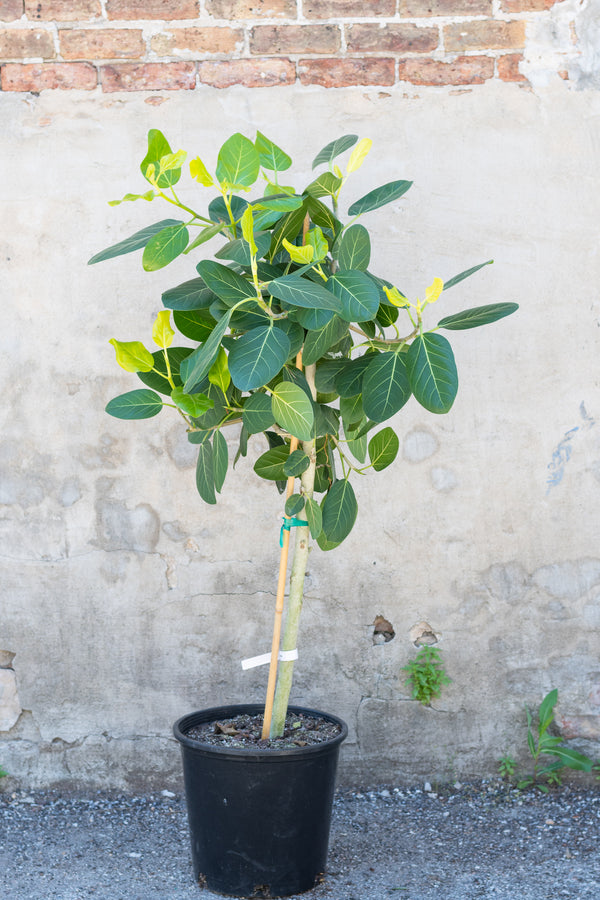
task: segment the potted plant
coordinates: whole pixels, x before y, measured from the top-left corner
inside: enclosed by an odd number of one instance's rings
[[[490,323],[517,310],[515,303],[499,303],[466,310],[425,326],[426,314],[441,294],[492,261],[476,265],[445,282],[436,277],[421,300],[408,298],[396,283],[370,272],[371,240],[362,216],[404,196],[412,182],[398,179],[376,188],[351,204],[345,224],[339,216],[340,194],[348,178],[362,165],[372,141],[348,134],[326,145],[314,159],[315,178],[301,191],[287,184],[291,158],[260,131],[254,140],[236,133],[219,148],[214,175],[199,157],[189,160],[190,177],[213,196],[202,213],[175,192],[186,162],[186,152],[173,152],[162,132],[152,129],[140,171],[150,186],[144,194],[127,194],[122,201],[161,199],[177,209],[179,218],[160,220],[91,258],[91,264],[141,249],[144,270],[155,271],[211,241],[211,254],[197,262],[195,277],[164,292],[152,333],[153,353],[142,341],[111,339],[119,365],[138,376],[144,386],[115,397],[105,409],[121,420],[153,417],[167,407],[182,419],[189,441],[198,446],[196,485],[202,500],[214,505],[231,463],[224,429],[234,425],[238,436],[237,459],[246,455],[249,440],[265,443],[253,471],[285,494],[281,543],[282,551],[265,706],[222,707],[194,713],[176,722],[174,733],[182,746],[195,875],[211,889],[238,896],[283,896],[310,889],[324,869],[337,754],[347,730],[342,721],[328,714],[288,706],[310,539],[326,552],[339,546],[354,527],[358,507],[351,480],[371,469],[379,472],[395,461],[400,439],[388,421],[413,397],[432,414],[448,413],[457,394],[458,378],[450,341],[439,332],[468,329]],[[283,628],[288,550],[292,528],[296,535]],[[251,744],[255,717],[261,720],[257,743]],[[193,345],[173,345],[176,330]]]

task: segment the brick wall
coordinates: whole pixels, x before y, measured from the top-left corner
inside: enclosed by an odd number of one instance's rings
[[[34,92],[46,89],[67,89],[113,91],[192,90],[202,84],[223,88],[239,83],[251,87],[292,84],[319,85],[327,88],[405,83],[416,85],[476,85],[492,79],[526,83],[521,67],[528,26],[536,27],[551,15],[552,0],[89,0],[87,0],[0,0],[0,90]]]

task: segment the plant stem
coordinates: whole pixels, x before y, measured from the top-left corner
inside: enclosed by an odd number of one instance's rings
[[[282,646],[282,650],[289,651],[296,649],[299,623],[303,600],[304,583],[309,553],[309,526],[297,526],[295,530],[295,540],[286,617]],[[270,736],[279,738],[283,733],[292,683],[294,661],[282,661],[280,665],[274,702]],[[304,452],[310,457],[310,464],[301,477],[302,493],[307,499],[313,495],[316,467],[316,441],[313,439],[302,443]],[[316,399],[315,377],[316,365],[305,366],[305,376],[314,399]]]

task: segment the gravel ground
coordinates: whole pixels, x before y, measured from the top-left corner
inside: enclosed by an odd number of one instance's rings
[[[600,791],[564,787],[547,794],[518,792],[496,781],[475,784],[403,789],[390,787],[339,793],[335,800],[327,880],[303,897],[318,900],[473,900],[490,897],[496,900],[600,900]],[[217,900],[218,895],[193,884],[184,799],[165,790],[153,795],[66,794],[54,792],[0,794],[0,897],[7,900]]]

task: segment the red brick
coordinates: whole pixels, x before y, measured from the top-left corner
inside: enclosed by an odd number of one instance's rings
[[[0,0],[0,22],[9,22],[19,19],[23,15],[24,9],[24,5],[23,0]]]
[[[437,48],[439,41],[437,28],[422,28],[416,25],[406,24],[387,24],[382,27],[378,24],[356,24],[349,27],[347,34],[347,47],[350,52],[378,52],[394,53],[417,52],[429,52]]]
[[[451,62],[414,58],[399,61],[399,81],[405,81],[419,85],[459,85],[483,83],[494,76],[494,58],[482,56],[466,57],[462,56]]]
[[[232,22],[245,19],[268,18],[277,18],[282,17],[290,19],[297,19],[297,8],[295,0],[206,0],[206,10],[213,18],[228,20]]]
[[[298,65],[300,80],[303,85],[316,84],[327,88],[364,85],[393,85],[395,81],[395,67],[393,59],[383,58],[366,58],[362,59],[305,59],[300,61]]]
[[[27,18],[33,21],[38,20],[67,21],[79,21],[97,18],[102,15],[100,0],[25,0],[25,11]]]
[[[303,0],[303,14],[306,19],[315,19],[371,17],[381,16],[390,17],[395,15],[396,9],[396,0],[372,0],[368,3],[363,0]]]
[[[447,51],[460,51],[494,49],[515,49],[525,47],[525,20],[508,22],[495,20],[479,21],[458,23],[446,26],[443,28],[444,46]]]
[[[509,82],[526,82],[529,80],[521,72],[519,66],[523,59],[523,55],[518,53],[502,55],[498,59],[498,76],[502,81]]]
[[[558,0],[501,0],[501,8],[502,12],[508,12],[512,13],[517,12],[540,11],[544,11],[553,7]]]
[[[236,60],[210,61],[200,62],[198,66],[200,82],[216,88],[225,88],[238,84],[253,88],[293,84],[297,78],[294,64],[288,59],[271,59],[253,60],[244,59]]]
[[[265,25],[253,28],[250,33],[250,53],[257,54],[308,53],[312,54],[337,52],[341,45],[341,35],[339,27],[335,25]]]
[[[0,70],[1,91],[9,91],[38,92],[47,89],[93,90],[97,87],[97,71],[93,66],[87,63],[51,63],[47,64],[7,64],[2,66]]]
[[[107,0],[106,8],[108,20],[128,20],[163,19],[168,21],[195,18],[199,17],[199,5],[198,0]]]
[[[237,45],[243,42],[243,30],[226,27],[210,27],[198,28],[188,27],[190,28],[171,29],[166,33],[155,35],[151,41],[151,49],[159,56],[169,56],[179,52],[195,54],[194,55],[236,53]]]
[[[127,63],[101,66],[101,80],[103,92],[165,90],[193,90],[195,86],[196,67],[194,62],[179,62],[175,63],[147,63],[143,64]]]
[[[142,36],[142,31],[138,29],[96,29],[74,30],[59,30],[60,52],[64,59],[73,60],[79,59],[86,60],[125,58],[138,59],[143,57],[145,50],[145,46]]]
[[[399,16],[413,18],[433,16],[480,15],[492,16],[492,0],[399,0]]]
[[[35,58],[50,59],[55,58],[54,42],[50,33],[46,31],[36,30],[1,30],[0,35],[0,59],[14,59]]]

